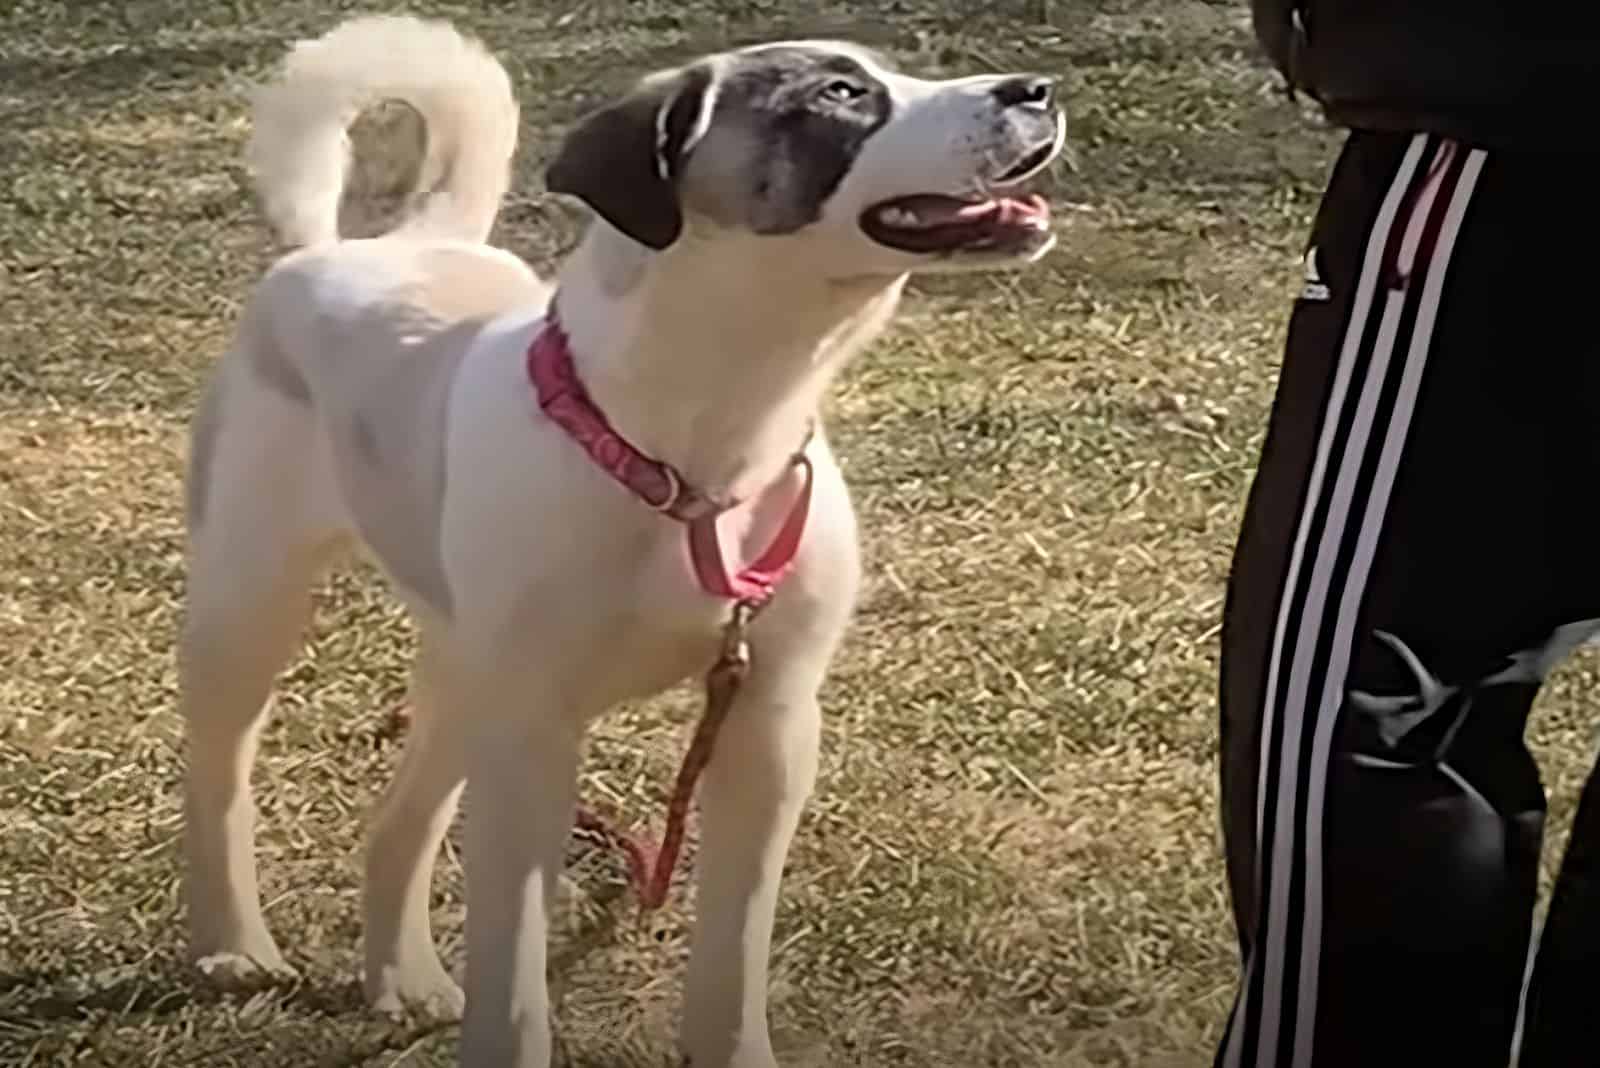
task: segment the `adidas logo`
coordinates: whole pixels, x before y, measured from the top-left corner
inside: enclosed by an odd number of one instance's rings
[[[1313,244],[1306,253],[1303,262],[1304,282],[1299,299],[1308,301],[1325,302],[1331,299],[1331,290],[1322,280],[1317,262],[1317,247]]]

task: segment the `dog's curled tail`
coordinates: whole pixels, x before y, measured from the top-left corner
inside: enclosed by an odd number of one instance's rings
[[[349,126],[365,108],[386,100],[400,100],[415,109],[425,123],[427,151],[409,215],[393,232],[486,242],[510,179],[510,162],[517,142],[518,109],[506,69],[477,41],[462,35],[448,23],[403,16],[367,16],[350,19],[319,38],[299,42],[289,53],[278,79],[256,91],[248,159],[265,212],[282,240],[295,247],[339,241],[339,210],[350,160]]]

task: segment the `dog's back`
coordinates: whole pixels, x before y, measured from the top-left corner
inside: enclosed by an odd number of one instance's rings
[[[249,156],[262,206],[289,251],[272,266],[248,300],[229,350],[215,370],[194,428],[189,476],[189,519],[258,530],[263,521],[233,486],[268,468],[278,472],[273,521],[307,544],[359,532],[402,582],[425,594],[438,595],[435,531],[448,398],[454,375],[481,326],[512,311],[542,311],[550,289],[519,257],[486,243],[508,181],[519,115],[505,70],[481,45],[444,23],[401,17],[356,18],[292,50],[278,78],[257,92]],[[374,239],[343,239],[338,218],[352,153],[347,128],[365,109],[393,99],[415,108],[426,125],[426,157],[403,219],[390,232]],[[415,540],[395,544],[395,531]]]

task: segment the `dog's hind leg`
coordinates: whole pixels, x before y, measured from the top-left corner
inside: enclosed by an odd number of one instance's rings
[[[443,682],[448,666],[424,623],[420,650],[412,679],[410,730],[404,757],[379,809],[369,837],[365,884],[365,991],[375,1010],[390,1015],[411,1011],[433,1020],[458,1020],[464,1005],[464,995],[441,963],[432,937],[429,914],[429,894],[435,858],[457,807],[466,769],[462,722],[449,718],[461,711],[446,706],[451,689]]]
[[[236,409],[222,412],[216,386],[203,406],[193,442],[189,560],[179,658],[179,700],[186,736],[185,841],[185,890],[191,956],[210,980],[224,987],[248,987],[291,974],[266,926],[259,901],[254,853],[254,808],[249,780],[273,679],[293,651],[308,616],[310,587],[328,556],[329,537],[310,523],[309,484],[315,434],[309,411],[255,388]]]

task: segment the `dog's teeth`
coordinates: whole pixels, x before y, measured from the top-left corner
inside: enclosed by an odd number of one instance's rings
[[[885,224],[898,227],[913,227],[919,225],[920,221],[917,215],[908,209],[892,206],[882,208],[879,214],[880,218]]]

